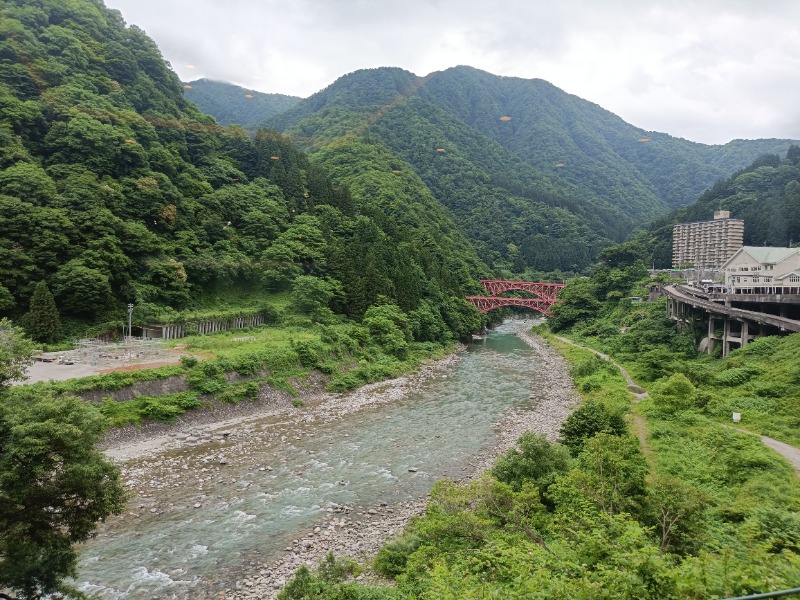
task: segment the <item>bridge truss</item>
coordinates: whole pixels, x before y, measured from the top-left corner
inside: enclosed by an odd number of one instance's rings
[[[547,315],[550,307],[556,301],[561,290],[566,284],[495,280],[481,280],[483,287],[491,296],[470,296],[466,298],[482,313],[505,306],[516,306],[525,307]],[[505,297],[499,295],[509,291],[522,291],[536,295],[536,297]]]

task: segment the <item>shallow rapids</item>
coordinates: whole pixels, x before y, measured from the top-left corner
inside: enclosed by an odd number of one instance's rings
[[[487,335],[483,342],[472,344],[453,366],[423,382],[402,399],[359,410],[338,418],[321,418],[312,408],[299,414],[265,417],[231,429],[228,436],[204,445],[157,451],[154,455],[129,461],[122,466],[132,496],[125,514],[109,521],[83,550],[79,568],[81,589],[104,599],[209,597],[232,585],[249,569],[257,568],[283,553],[299,537],[326,520],[333,527],[341,517],[371,519],[367,508],[383,504],[389,507],[427,494],[436,480],[445,477],[457,479],[471,469],[470,460],[494,443],[498,421],[510,410],[524,409],[536,384],[538,364],[531,349],[514,334],[517,329],[531,326],[510,320]]]

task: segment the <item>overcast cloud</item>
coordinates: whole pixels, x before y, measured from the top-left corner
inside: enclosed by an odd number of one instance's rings
[[[458,65],[468,65],[501,75],[544,79],[568,92],[596,103],[639,127],[706,143],[724,143],[736,138],[778,137],[800,139],[800,0],[661,0],[549,0],[401,0],[395,3],[378,0],[106,0],[108,7],[119,9],[127,23],[140,26],[157,42],[163,54],[184,81],[205,77],[230,82],[257,90],[307,97],[343,75],[363,67],[398,66],[420,75]]]

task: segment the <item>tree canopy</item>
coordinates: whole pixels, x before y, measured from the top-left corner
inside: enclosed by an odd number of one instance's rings
[[[10,0],[2,6],[0,59],[0,316],[20,318],[28,311],[30,330],[38,339],[52,341],[57,330],[51,310],[46,332],[34,296],[40,281],[51,291],[61,318],[72,323],[121,323],[128,302],[147,307],[147,314],[192,308],[202,296],[233,287],[269,292],[303,288],[312,276],[336,289],[328,308],[357,320],[383,295],[410,313],[427,300],[447,329],[463,336],[463,318],[448,299],[463,298],[487,270],[450,217],[418,179],[397,178],[390,171],[391,156],[357,145],[312,161],[286,137],[265,129],[252,135],[237,125],[223,127],[185,98],[186,90],[153,43],[138,27],[126,25],[118,12],[88,0],[41,0],[33,6],[23,0]]]

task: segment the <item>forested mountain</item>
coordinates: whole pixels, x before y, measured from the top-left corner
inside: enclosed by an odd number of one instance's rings
[[[705,188],[766,152],[786,152],[791,140],[738,140],[722,146],[709,146],[638,129],[596,105],[566,93],[544,81],[499,77],[468,67],[458,67],[420,77],[398,68],[365,69],[342,77],[327,88],[268,120],[265,125],[287,133],[306,148],[340,147],[357,139],[388,151],[396,157],[395,170],[414,169],[440,202],[451,210],[462,229],[476,245],[485,260],[520,272],[527,267],[548,271],[557,269],[576,270],[588,264],[603,246],[625,239],[634,227],[673,208],[693,201]]]
[[[0,315],[23,316],[37,283],[46,281],[63,315],[76,321],[98,323],[121,318],[125,303],[135,302],[139,316],[192,306],[201,292],[217,289],[285,290],[300,277],[336,310],[357,318],[383,295],[403,309],[463,334],[464,296],[486,268],[420,179],[409,171],[387,183],[389,159],[371,147],[348,150],[363,154],[382,171],[373,175],[360,169],[351,193],[334,158],[328,162],[337,179],[279,135],[263,132],[251,137],[239,126],[222,127],[185,99],[182,84],[163,59],[154,43],[137,26],[126,26],[119,12],[105,8],[100,0],[6,0],[0,11]]]
[[[213,115],[218,122],[223,125],[238,124],[248,129],[255,129],[267,119],[294,106],[302,98],[280,94],[269,94],[247,89],[239,86],[207,79],[200,79],[188,82],[183,85],[185,97],[195,103],[203,112]]]
[[[710,220],[715,210],[729,210],[732,218],[745,220],[744,244],[752,246],[787,246],[800,243],[800,146],[791,146],[783,159],[777,155],[766,155],[705,191],[694,204],[677,210],[654,221],[640,237],[653,251],[657,267],[671,267],[672,227],[679,223]]]

